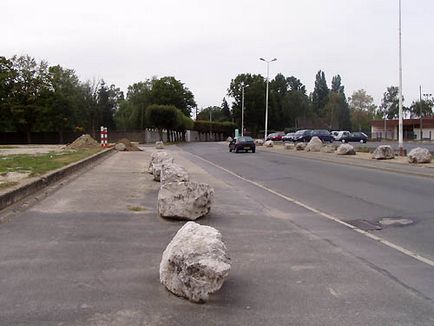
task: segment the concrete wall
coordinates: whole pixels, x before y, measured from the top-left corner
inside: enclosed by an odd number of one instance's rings
[[[422,140],[434,140],[434,128],[429,129],[423,128],[422,129]],[[416,140],[421,140],[420,128],[414,128],[414,132],[416,136]]]

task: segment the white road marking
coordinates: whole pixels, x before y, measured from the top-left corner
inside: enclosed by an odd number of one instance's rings
[[[259,183],[245,178],[229,170],[203,158],[197,155],[189,153],[192,155],[207,163],[232,175],[244,181],[254,185],[292,203],[304,208],[319,215],[335,222],[353,230],[371,239],[381,243],[387,246],[428,265],[434,267],[434,261],[428,258],[422,256],[412,251],[395,244],[387,240],[363,230],[343,221],[336,217],[327,213],[323,212],[300,201],[290,197],[282,194]]]

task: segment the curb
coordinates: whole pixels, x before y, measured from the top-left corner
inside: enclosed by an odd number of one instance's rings
[[[80,169],[85,167],[111,153],[114,148],[110,148],[83,159],[56,170],[52,171],[18,187],[0,195],[0,211],[9,206],[32,194],[33,194]]]

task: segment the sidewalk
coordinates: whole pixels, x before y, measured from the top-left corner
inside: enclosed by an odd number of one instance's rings
[[[146,147],[144,152],[119,152],[109,157],[94,168],[68,183],[47,198],[0,227],[0,325],[77,325],[81,326],[162,325],[376,325],[398,324],[429,325],[434,323],[432,304],[366,263],[330,242],[331,234],[348,235],[356,243],[361,245],[367,241],[337,225],[321,219],[297,206],[284,203],[280,199],[234,179],[227,174],[195,161],[191,156],[174,146],[166,146],[177,162],[185,167],[194,181],[210,183],[215,189],[215,200],[210,214],[196,222],[215,227],[221,231],[232,260],[232,270],[222,289],[212,296],[210,302],[202,305],[194,304],[170,294],[159,282],[159,265],[162,253],[172,237],[185,222],[165,220],[157,216],[156,203],[159,186],[146,171],[152,149]],[[291,222],[293,217],[319,224],[319,230],[330,232],[327,240]],[[375,248],[375,243],[367,242]]]

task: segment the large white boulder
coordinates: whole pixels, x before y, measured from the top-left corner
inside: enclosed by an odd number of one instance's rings
[[[233,138],[229,136],[230,137],[227,137],[226,141],[229,142],[230,142],[234,139]]]
[[[305,149],[307,145],[307,144],[303,142],[300,142],[295,145],[295,149],[298,151],[301,151]]]
[[[265,142],[264,145],[266,147],[273,147],[274,145],[273,141],[269,140]]]
[[[264,140],[262,139],[255,139],[255,141],[254,141],[257,146],[263,146],[264,144]]]
[[[170,154],[165,151],[156,151],[151,154],[151,159],[149,163],[148,170],[149,173],[153,174],[154,168],[153,164],[160,164],[164,162],[168,162],[173,163],[174,159]]]
[[[194,182],[188,181],[190,182],[175,182],[162,184],[158,194],[158,211],[161,217],[184,220],[194,220],[205,215],[210,211],[214,193],[213,188],[207,184]]]
[[[432,160],[432,155],[429,151],[429,150],[425,148],[418,147],[413,149],[412,149],[407,156],[409,164],[410,163],[430,163]]]
[[[342,144],[337,148],[336,153],[338,155],[356,155],[356,153],[353,146],[349,144]]]
[[[114,150],[121,151],[126,151],[126,145],[122,143],[117,143],[114,148],[116,149]]]
[[[161,171],[160,180],[162,184],[164,184],[174,182],[180,182],[189,181],[190,179],[189,175],[186,169],[183,167],[177,164],[173,163],[164,163],[162,166]]]
[[[164,147],[164,143],[161,141],[156,141],[156,142],[155,146],[156,144],[156,149],[163,149]]]
[[[160,265],[160,281],[170,292],[196,303],[202,303],[208,301],[209,295],[220,289],[228,275],[231,267],[229,258],[226,247],[223,241],[220,232],[214,228],[207,226],[202,226],[194,222],[188,222],[178,231],[163,253]]]
[[[323,143],[319,137],[315,136],[311,138],[311,139],[307,145],[304,150],[308,152],[319,152],[323,146]]]
[[[389,159],[393,159],[394,157],[394,151],[390,145],[381,145],[377,147],[372,154],[372,159],[381,160]]]

